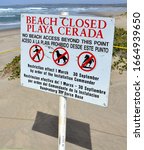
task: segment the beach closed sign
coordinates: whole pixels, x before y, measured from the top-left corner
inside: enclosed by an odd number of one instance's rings
[[[112,56],[113,43],[114,35],[114,19],[112,18],[99,17],[95,16],[94,17],[78,16],[67,16],[53,15],[31,14],[22,14],[21,17],[21,83],[23,86],[51,93],[56,94],[90,103],[106,107],[108,104],[108,100],[110,79]]]

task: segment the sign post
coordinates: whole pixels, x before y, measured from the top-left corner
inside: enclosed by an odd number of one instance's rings
[[[59,116],[58,131],[58,150],[65,150],[66,133],[66,110],[67,102],[66,104],[67,98],[63,96],[60,96],[59,99]],[[66,16],[68,15],[68,12],[61,12],[61,14],[59,15]]]
[[[65,146],[66,132],[66,102],[67,98],[63,96],[60,96],[59,99],[59,117],[58,132],[58,150],[65,150]]]

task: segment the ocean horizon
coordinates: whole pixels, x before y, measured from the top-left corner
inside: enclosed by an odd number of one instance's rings
[[[69,12],[70,15],[89,16],[93,16],[97,13],[108,12],[119,13],[117,12],[122,13],[127,12],[127,4],[32,4],[30,5],[14,5],[0,6],[0,30],[12,29],[16,28],[20,28],[20,17],[21,13],[25,13],[42,14],[51,14],[56,15],[60,14],[60,12],[64,11]]]

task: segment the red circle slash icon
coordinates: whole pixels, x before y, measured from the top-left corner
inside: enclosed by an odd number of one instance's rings
[[[43,60],[44,56],[44,51],[41,46],[34,44],[36,45],[31,46],[30,50],[29,51],[30,58],[35,62],[41,62]]]
[[[84,71],[88,72],[93,70],[96,66],[96,59],[94,55],[92,53],[88,52],[85,52],[81,53],[78,57],[78,66]]]
[[[62,47],[58,47],[53,51],[52,56],[53,60],[57,65],[62,66],[66,65],[68,63],[69,59],[69,55],[66,49]]]

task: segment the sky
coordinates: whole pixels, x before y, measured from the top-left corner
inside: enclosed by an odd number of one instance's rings
[[[104,4],[111,3],[109,4],[118,3],[127,3],[127,0],[0,0],[0,6],[4,5],[8,5],[23,4],[28,4],[43,3],[53,4],[60,3],[79,3],[88,4],[86,3],[92,4],[90,3],[95,4],[100,4],[98,3]]]

